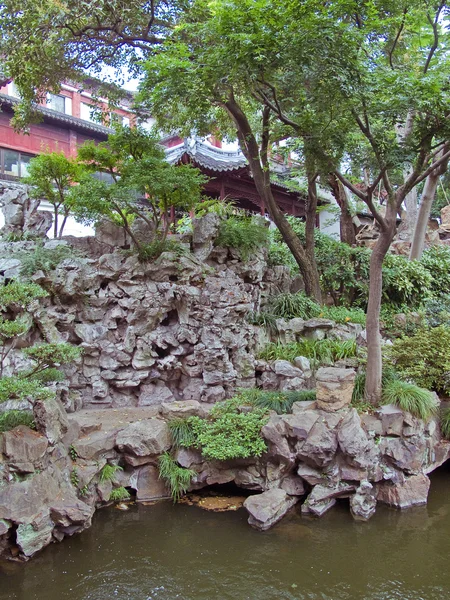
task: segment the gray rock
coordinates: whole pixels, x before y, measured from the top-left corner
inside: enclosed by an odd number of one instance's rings
[[[176,418],[185,418],[191,416],[203,416],[204,412],[202,404],[195,400],[186,400],[182,401],[176,401],[168,403],[161,403],[160,414],[169,421]]]
[[[50,444],[53,445],[60,441],[67,432],[69,426],[66,412],[60,400],[56,398],[52,398],[43,401],[39,400],[35,402],[33,408],[34,418],[37,430],[46,436]]]
[[[309,359],[305,357],[301,356],[294,358],[294,362],[295,366],[305,373],[310,373],[311,371],[311,367]]]
[[[404,414],[401,409],[394,405],[385,405],[376,411],[376,414],[381,421],[382,427],[382,435],[395,436],[401,436],[403,431]]]
[[[299,498],[290,496],[283,490],[279,489],[272,489],[260,494],[251,496],[245,500],[244,505],[249,514],[248,523],[255,528],[264,531],[268,529],[284,517],[287,512],[296,504]]]
[[[272,369],[277,375],[285,377],[294,378],[300,378],[303,376],[303,372],[298,368],[293,366],[289,361],[283,360],[275,360],[272,365]]]
[[[136,497],[138,501],[152,501],[171,497],[164,483],[159,477],[158,469],[155,466],[147,465],[139,468],[138,472],[136,490]]]
[[[139,397],[138,406],[155,406],[174,401],[175,397],[168,387],[161,381],[156,381],[155,383],[151,383],[141,386]]]
[[[23,425],[21,425],[11,430],[3,433],[3,439],[2,443],[4,455],[9,458],[9,463],[20,470],[28,472],[33,471],[35,467],[39,465],[47,450],[48,444],[47,438],[43,435]]]
[[[119,451],[132,454],[139,457],[154,456],[158,456],[170,448],[171,444],[171,436],[167,425],[163,420],[152,418],[133,423],[118,433],[116,440],[116,445]]]
[[[280,381],[279,389],[283,391],[295,391],[303,389],[306,389],[306,384],[305,379],[298,377],[294,377],[292,378],[288,378]]]
[[[52,538],[53,523],[47,515],[32,524],[19,524],[17,528],[16,537],[16,543],[26,557],[30,557],[50,543]]]
[[[353,458],[364,455],[371,445],[364,430],[361,425],[361,420],[356,410],[357,409],[350,409],[343,419],[339,426],[337,434],[339,446],[343,453]]]
[[[342,482],[340,482],[334,485],[326,484],[316,485],[308,497],[305,503],[307,505],[308,511],[319,517],[329,510],[336,502],[336,498],[340,497],[347,496],[355,490],[355,486]]]

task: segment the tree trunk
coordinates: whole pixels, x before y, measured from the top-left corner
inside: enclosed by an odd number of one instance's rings
[[[330,173],[328,179],[329,184],[333,195],[340,209],[340,241],[352,245],[356,244],[356,237],[354,224],[352,215],[350,211],[348,199],[346,191],[342,183],[339,181],[334,173]]]
[[[421,198],[420,206],[413,237],[409,257],[410,260],[418,260],[421,258],[424,248],[427,227],[432,206],[435,196],[440,176],[447,170],[448,162],[447,161],[430,173],[426,179]]]
[[[392,231],[388,229],[381,232],[372,253],[370,261],[369,290],[369,298],[367,310],[366,330],[367,332],[367,347],[368,351],[365,390],[365,397],[367,401],[374,405],[378,405],[381,399],[382,365],[380,324],[380,314],[382,294],[382,269],[383,261],[388,251],[395,234],[395,230]]]
[[[283,213],[279,208],[273,196],[270,182],[269,169],[263,168],[258,144],[246,116],[235,99],[231,96],[224,106],[235,123],[241,148],[248,161],[257,191],[261,198],[273,221],[279,230],[282,237],[292,253],[298,265],[304,281],[306,294],[321,303],[319,279],[316,265],[312,264],[298,237]]]

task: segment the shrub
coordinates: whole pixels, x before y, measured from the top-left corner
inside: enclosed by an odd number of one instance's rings
[[[265,360],[271,361],[279,359],[293,361],[296,357],[301,356],[311,359],[314,366],[321,364],[332,364],[338,360],[355,357],[357,352],[356,340],[347,340],[343,341],[330,339],[318,340],[312,340],[304,339],[300,341],[287,344],[273,343],[269,344],[260,352],[259,357]]]
[[[33,429],[35,428],[34,419],[33,415],[31,411],[17,410],[8,410],[0,413],[0,432],[8,431],[20,425],[24,425]]]
[[[294,294],[285,293],[274,296],[269,299],[269,312],[279,318],[289,319],[297,317],[304,319],[309,319],[313,317],[317,317],[321,312],[321,308],[319,304],[307,296],[302,291]]]
[[[115,502],[119,502],[124,501],[130,499],[130,494],[126,488],[121,486],[121,487],[114,488],[111,492],[109,498],[109,500]]]
[[[228,460],[238,458],[258,457],[267,449],[261,434],[261,428],[267,422],[266,409],[255,408],[247,412],[239,412],[239,406],[242,402],[241,398],[238,396],[228,401],[216,404],[207,418],[190,417],[189,421],[193,428],[196,441],[195,446],[199,448],[206,459]]]
[[[442,434],[445,439],[450,440],[450,408],[448,408],[443,410],[440,416],[440,425]]]
[[[117,465],[105,464],[101,471],[100,472],[99,478],[101,482],[111,481],[115,481],[115,476],[117,472],[123,470],[119,465]]]
[[[174,502],[177,502],[188,489],[192,479],[197,474],[193,470],[184,468],[178,465],[175,459],[170,454],[166,452],[159,457],[158,461],[159,473],[159,477],[164,480],[170,492]]]
[[[33,283],[26,283],[15,280],[3,286],[0,286],[0,309],[5,310],[10,307],[17,307],[23,309],[27,309],[34,300],[48,296],[48,294],[40,285]]]
[[[432,295],[431,291],[432,275],[423,265],[420,261],[410,261],[406,257],[398,255],[388,254],[385,258],[383,265],[383,299],[391,304],[414,306],[418,305]]]
[[[428,420],[437,412],[438,404],[433,394],[429,391],[411,383],[403,381],[397,379],[389,381],[383,388],[382,393],[382,404],[394,404],[403,410],[409,412],[413,415],[424,420]]]
[[[216,240],[216,245],[221,246],[234,248],[238,250],[243,260],[248,260],[251,254],[258,250],[259,248],[267,246],[269,237],[268,230],[265,224],[261,223],[250,217],[239,217],[233,216],[221,222],[218,236]]]
[[[50,249],[44,248],[43,244],[38,244],[35,248],[30,251],[17,253],[17,257],[22,261],[21,274],[25,277],[30,277],[38,271],[41,270],[47,275],[52,271],[64,260],[75,256],[80,257],[81,253],[67,245],[62,244]]]
[[[403,337],[395,341],[391,347],[386,350],[386,356],[394,362],[396,368],[402,376],[415,382],[420,387],[446,393],[450,393],[450,330],[445,325],[429,329],[422,329],[410,337]]]

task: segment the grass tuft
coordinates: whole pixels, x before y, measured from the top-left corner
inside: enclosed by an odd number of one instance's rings
[[[394,404],[403,410],[409,412],[413,415],[424,420],[428,420],[437,413],[438,407],[438,403],[433,394],[429,391],[407,382],[395,379],[388,382],[384,387],[382,393],[382,404]]]
[[[124,469],[118,465],[105,464],[100,473],[100,477],[99,475],[100,482],[114,481],[117,471],[120,471]]]
[[[178,465],[175,459],[170,454],[166,452],[159,457],[158,462],[160,479],[163,479],[170,491],[173,501],[177,502],[188,489],[192,479],[197,474],[193,470],[184,468]]]
[[[450,440],[450,408],[446,408],[441,414],[440,419],[440,425],[442,434],[445,439]]]
[[[121,486],[122,487],[114,488],[111,492],[109,498],[110,501],[118,502],[122,501],[129,500],[131,496],[127,489],[125,487]]]
[[[281,359],[293,362],[296,357],[303,356],[311,360],[314,366],[321,364],[332,364],[338,360],[355,357],[357,352],[356,340],[347,340],[343,341],[330,339],[316,340],[303,339],[302,341],[285,344],[275,343],[268,344],[259,354],[259,358],[270,361]]]
[[[172,439],[172,443],[174,447],[178,448],[182,447],[187,448],[191,447],[195,445],[195,435],[192,427],[188,418],[175,418],[168,422],[168,426],[171,434]]]

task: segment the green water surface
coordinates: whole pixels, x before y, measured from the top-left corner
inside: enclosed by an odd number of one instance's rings
[[[260,533],[247,526],[245,512],[209,513],[198,508],[166,502],[151,506],[134,506],[126,513],[111,507],[98,512],[90,529],[60,544],[53,544],[25,565],[8,564],[0,566],[0,600],[7,600],[260,600],[450,600],[450,470],[442,470],[432,476],[432,487],[428,506],[400,512],[381,507],[368,523],[354,522],[344,501],[319,520],[301,517],[298,510],[268,532]]]

